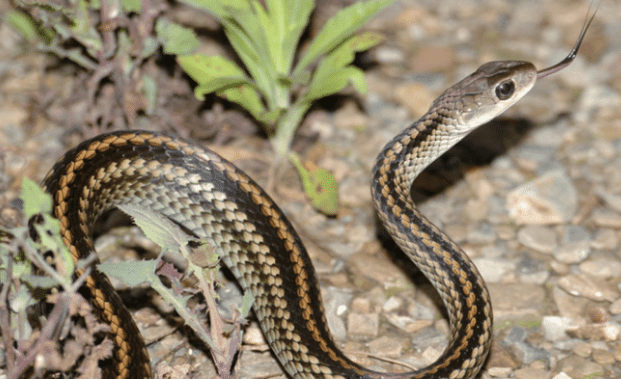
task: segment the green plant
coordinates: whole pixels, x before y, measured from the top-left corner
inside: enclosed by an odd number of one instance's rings
[[[328,22],[295,63],[300,38],[308,23],[309,17],[314,7],[314,0],[265,0],[266,8],[259,1],[235,0],[181,0],[186,3],[209,12],[216,16],[223,26],[225,33],[249,74],[235,63],[222,57],[199,55],[178,56],[179,65],[198,83],[194,94],[201,100],[205,94],[213,92],[242,106],[263,124],[277,154],[284,157],[289,149],[293,136],[303,117],[315,100],[338,92],[350,82],[358,92],[365,93],[367,89],[364,73],[358,68],[351,65],[356,52],[365,51],[380,42],[381,36],[373,31],[352,36],[369,19],[393,0],[374,0],[356,3],[342,10]]]
[[[28,180],[23,180],[21,197],[24,205],[24,223],[29,227],[18,227],[7,230],[0,230],[0,282],[2,286],[0,293],[0,328],[5,349],[7,379],[18,379],[37,363],[37,370],[41,373],[46,370],[63,371],[73,369],[82,373],[85,377],[96,378],[101,377],[97,364],[98,360],[112,356],[112,344],[110,340],[96,343],[92,336],[99,332],[109,330],[109,326],[101,324],[94,318],[89,303],[78,292],[89,272],[93,259],[79,261],[76,265],[60,236],[60,223],[50,215],[52,203],[51,197],[43,192],[36,184]],[[36,333],[31,327],[27,311],[32,306],[43,301],[49,303],[52,309],[44,318],[40,317],[42,324]],[[75,269],[82,269],[86,274],[74,281]],[[65,342],[61,348],[57,340],[60,334]],[[59,288],[56,293],[49,292],[53,288]],[[85,322],[74,322],[80,318]]]
[[[219,271],[219,257],[214,249],[206,245],[202,245],[198,254],[192,255],[188,245],[192,240],[179,227],[163,216],[150,210],[129,204],[118,206],[123,211],[130,215],[146,236],[162,248],[160,255],[157,259],[141,261],[117,263],[104,263],[97,266],[101,271],[122,281],[127,285],[134,286],[146,282],[161,295],[168,304],[172,305],[185,322],[209,348],[217,370],[221,379],[229,379],[233,361],[241,342],[241,325],[245,323],[253,303],[253,296],[248,292],[244,292],[242,304],[239,309],[234,310],[233,320],[226,322],[217,311],[215,285],[216,276]],[[165,252],[179,252],[188,262],[186,276],[193,275],[198,279],[198,286],[205,299],[210,322],[209,330],[199,321],[203,318],[199,315],[201,308],[191,308],[187,301],[197,293],[193,290],[184,288],[181,284],[184,275],[178,272],[176,268],[169,263],[163,263],[161,258]],[[161,281],[160,276],[168,278],[171,284],[170,289]]]
[[[331,172],[323,168],[318,167],[310,162],[304,165],[297,154],[291,152],[289,156],[289,160],[297,168],[305,192],[311,200],[312,206],[327,215],[335,215],[337,212],[338,184]]]
[[[189,54],[197,47],[198,43],[192,31],[164,19],[160,15],[164,9],[164,4],[159,0],[68,0],[61,2],[53,2],[34,0],[14,0],[19,9],[8,12],[3,18],[38,50],[71,60],[91,75],[86,84],[88,106],[93,116],[92,122],[99,122],[104,128],[113,123],[119,127],[132,125],[139,111],[151,115],[156,105],[156,81],[142,70],[145,62],[154,58],[160,46],[169,54]],[[103,110],[97,109],[96,99],[101,90],[101,81],[108,78],[112,81],[117,104],[112,115]],[[115,117],[119,110],[123,117]]]
[[[107,338],[96,345],[93,334],[109,331],[109,326],[98,322],[95,318],[89,303],[78,292],[88,275],[96,256],[74,262],[60,235],[60,223],[50,215],[52,204],[51,197],[30,180],[23,181],[24,223],[30,226],[0,230],[0,300],[0,328],[3,342],[6,347],[7,379],[18,379],[38,360],[38,370],[70,371],[82,373],[80,378],[101,378],[98,361],[112,356],[113,343]],[[188,246],[190,240],[185,233],[163,216],[132,205],[119,207],[130,215],[147,236],[163,248],[158,259],[141,261],[97,264],[97,268],[131,286],[146,282],[162,296],[209,347],[220,377],[224,379],[229,378],[234,357],[241,343],[241,327],[251,309],[253,298],[246,292],[238,309],[233,310],[232,320],[226,321],[217,311],[215,287],[219,258],[214,250],[202,246],[197,254],[192,255]],[[54,304],[39,333],[33,333],[33,329],[27,323],[27,308],[43,300]],[[162,262],[161,257],[166,251],[180,253],[189,261],[185,276],[169,263]],[[183,287],[180,282],[188,275],[194,275],[198,280],[198,290]],[[199,292],[203,295],[206,305],[188,306],[188,300]],[[72,325],[64,333],[62,347],[58,340],[57,326],[68,324]],[[210,324],[208,328],[200,322],[205,307],[209,313]],[[171,284],[167,287],[162,283],[161,277],[166,277]],[[60,288],[55,295],[49,295],[51,288]],[[76,323],[74,317],[82,317],[86,322]],[[75,269],[83,270],[83,274],[76,278]],[[197,256],[208,258],[203,260],[196,259]],[[46,275],[38,274],[34,267]]]
[[[29,9],[29,15],[17,11],[8,13],[6,19],[39,49],[71,60],[92,73],[86,87],[89,109],[96,109],[95,101],[102,79],[110,77],[114,83],[117,102],[125,117],[112,117],[103,106],[90,121],[102,124],[132,125],[140,110],[152,115],[156,102],[156,84],[154,79],[140,70],[142,66],[160,46],[166,54],[177,55],[179,64],[198,83],[194,94],[200,99],[212,92],[240,105],[264,125],[275,152],[282,158],[287,155],[295,132],[302,119],[315,100],[338,92],[350,83],[359,92],[366,93],[367,86],[363,71],[352,65],[356,52],[367,50],[381,41],[381,34],[370,32],[353,35],[365,22],[393,0],[373,0],[356,3],[342,10],[328,22],[300,56],[295,55],[315,4],[313,0],[267,0],[263,3],[257,0],[182,0],[189,4],[213,13],[222,23],[225,32],[246,70],[224,57],[191,54],[199,43],[193,31],[159,17],[163,7],[155,0],[104,0],[100,1],[68,0],[65,6],[43,3],[36,0],[15,0],[25,9]],[[315,207],[325,214],[334,215],[337,209],[338,191],[336,182],[329,172],[321,169],[307,170],[298,157],[288,155],[300,175],[306,192]]]

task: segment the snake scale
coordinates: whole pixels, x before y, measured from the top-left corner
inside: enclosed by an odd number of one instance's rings
[[[470,378],[478,373],[490,350],[493,319],[489,293],[478,270],[462,250],[417,210],[410,196],[412,181],[425,167],[475,128],[502,113],[527,93],[538,80],[571,64],[595,13],[587,20],[573,49],[565,59],[554,66],[538,71],[532,63],[519,61],[500,61],[488,63],[440,95],[425,115],[398,135],[384,147],[375,161],[371,183],[372,198],[379,217],[396,242],[434,285],[448,310],[450,325],[450,340],[445,351],[434,363],[417,371],[400,374],[379,373],[360,367],[345,356],[333,341],[327,326],[316,275],[307,253],[294,228],[271,198],[249,177],[233,165],[206,148],[174,136],[144,131],[121,131],[104,134],[82,143],[64,155],[43,181],[44,186],[54,199],[53,214],[60,220],[62,237],[76,260],[94,253],[91,237],[93,223],[108,208],[129,203],[148,208],[170,219],[194,237],[209,241],[218,251],[243,288],[251,291],[255,298],[254,311],[270,347],[291,378],[375,378],[394,377],[450,379]],[[114,355],[105,372],[106,379],[152,378],[148,354],[138,328],[106,277],[95,270],[86,281],[85,288],[101,319],[112,326],[110,336],[115,344]]]

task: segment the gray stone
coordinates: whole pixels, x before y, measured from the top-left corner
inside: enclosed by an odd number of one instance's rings
[[[558,249],[553,253],[554,258],[560,262],[568,264],[573,264],[581,262],[586,259],[589,255],[590,251],[590,241],[580,241],[571,243],[564,245]]]
[[[558,284],[561,289],[574,296],[582,297],[597,301],[607,301],[611,302],[616,300],[620,294],[615,288],[604,282],[583,274],[570,274],[559,279]]]
[[[562,338],[567,338],[566,332],[567,328],[573,324],[573,319],[568,317],[552,316],[544,316],[542,320],[542,328],[544,332],[546,339],[550,341],[555,341]]]
[[[521,228],[518,233],[517,238],[518,241],[525,246],[542,253],[552,253],[557,247],[557,240],[556,233],[550,228],[546,226],[536,225],[530,225]]]
[[[376,313],[364,314],[352,312],[348,314],[347,331],[349,336],[356,336],[377,337],[379,330],[379,315]]]
[[[486,282],[501,282],[504,276],[515,269],[516,265],[512,262],[506,259],[500,258],[476,258],[474,262]]]
[[[548,172],[548,173],[530,182],[520,186],[509,193],[507,197],[507,205],[511,218],[515,220],[518,224],[556,224],[569,221],[573,216],[577,209],[577,193],[575,188],[566,173],[562,170]]]
[[[621,228],[621,215],[611,210],[598,208],[593,211],[592,216],[593,222],[598,226],[602,227],[617,228]]]
[[[618,276],[621,271],[621,262],[613,257],[599,257],[601,258],[590,259],[581,263],[579,266],[580,271],[586,274],[602,279],[609,279]]]

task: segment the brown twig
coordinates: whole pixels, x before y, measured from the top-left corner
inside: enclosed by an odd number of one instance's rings
[[[50,342],[55,343],[54,335],[64,323],[67,319],[71,302],[71,294],[64,293],[59,296],[57,301],[40,333],[39,337],[33,347],[29,349],[26,354],[20,354],[15,361],[15,366],[7,374],[7,379],[18,379],[30,367],[34,364],[35,360],[39,354]]]
[[[356,355],[363,356],[382,361],[390,363],[404,367],[408,369],[409,370],[413,371],[417,370],[417,368],[406,363],[398,360],[380,356],[375,354],[364,352],[352,351],[348,351],[344,350],[343,352],[350,355]]]
[[[11,280],[13,273],[13,254],[8,254],[7,269],[6,273],[7,281],[2,287],[2,291],[0,293],[0,326],[2,333],[2,337],[6,353],[7,370],[11,373],[14,369],[15,357],[15,352],[13,346],[13,341],[12,334],[10,330],[10,313],[8,307],[8,297],[9,289],[11,286]]]

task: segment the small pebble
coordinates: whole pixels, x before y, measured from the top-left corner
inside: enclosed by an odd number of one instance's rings
[[[578,356],[584,358],[586,358],[590,357],[593,350],[591,344],[586,342],[579,342],[581,343],[576,343],[572,348],[572,353],[573,353]]]
[[[618,291],[606,283],[595,279],[589,276],[582,274],[570,274],[559,279],[558,284],[560,288],[561,288],[571,295],[583,297],[596,301],[609,301],[611,302],[617,299],[619,295]]]
[[[557,247],[557,240],[556,233],[550,228],[546,226],[534,225],[530,225],[521,228],[518,233],[517,240],[525,246],[542,253],[552,253]]]
[[[514,371],[514,377],[517,379],[546,379],[550,378],[551,374],[549,371],[544,370],[540,369],[528,368],[525,368]]]
[[[591,217],[594,223],[599,227],[614,228],[618,229],[621,228],[621,215],[611,210],[607,209],[601,209],[597,208],[599,209],[594,210]]]
[[[608,309],[611,314],[616,315],[621,314],[621,298],[619,298],[612,303]]]
[[[580,271],[585,274],[601,279],[610,279],[615,277],[621,273],[621,262],[613,257],[606,258],[598,258],[592,259],[582,262],[579,266]]]
[[[602,250],[614,250],[618,247],[619,239],[617,233],[612,229],[599,229],[591,243],[592,248]]]
[[[391,312],[395,311],[400,308],[403,304],[403,300],[399,297],[395,296],[391,296],[384,304],[382,308],[384,312]]]
[[[563,263],[568,264],[573,264],[581,262],[586,259],[589,255],[590,251],[590,241],[579,241],[564,245],[554,251],[553,255],[556,260]]]
[[[511,217],[519,224],[555,224],[569,221],[573,216],[577,209],[577,192],[567,175],[564,171],[559,170],[548,173],[539,177],[532,181],[518,187],[509,193],[507,197],[507,206]]]
[[[513,371],[510,367],[491,367],[487,369],[487,373],[492,377],[497,378],[508,378],[509,376]]]
[[[377,313],[363,314],[352,312],[348,313],[347,331],[349,336],[356,336],[377,337],[379,330],[379,316]]]
[[[566,373],[569,377],[574,378],[588,378],[603,372],[603,367],[598,364],[577,356],[570,356],[558,361],[557,369]]]
[[[621,328],[617,325],[605,323],[606,324],[592,324],[583,326],[571,327],[566,330],[568,334],[573,337],[593,341],[607,341],[611,342],[616,340],[619,336],[621,332]]]
[[[383,336],[369,342],[369,351],[373,354],[386,357],[397,358],[401,356],[402,352],[406,346],[406,340],[399,338]]]
[[[369,299],[361,297],[357,297],[352,301],[351,308],[354,312],[355,311],[366,314],[371,313],[372,309],[371,303]]]
[[[245,328],[243,336],[243,343],[245,344],[257,346],[262,345],[267,345],[263,334],[258,324],[252,323],[247,327]]]
[[[494,283],[501,282],[507,273],[515,270],[516,264],[506,259],[494,259],[478,258],[474,260],[474,262],[485,281],[489,283]]]
[[[598,349],[594,349],[592,355],[594,361],[602,365],[611,365],[615,363],[615,359],[613,354],[607,350]]]
[[[566,332],[567,328],[571,326],[574,322],[572,318],[567,317],[551,316],[544,316],[542,320],[542,324],[541,326],[544,332],[546,339],[550,341],[555,341],[559,339],[567,337]]]
[[[434,362],[439,358],[442,353],[442,351],[437,349],[433,347],[428,347],[423,351],[422,355],[426,363],[426,364],[430,364]]]
[[[403,52],[399,49],[391,47],[385,46],[381,46],[375,50],[375,57],[379,63],[389,64],[400,63],[404,61],[404,56]]]

